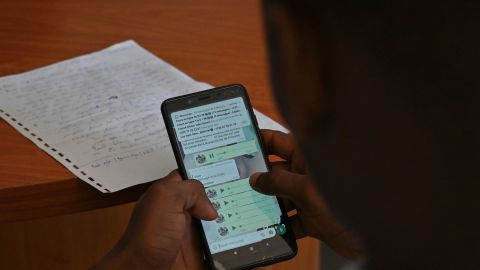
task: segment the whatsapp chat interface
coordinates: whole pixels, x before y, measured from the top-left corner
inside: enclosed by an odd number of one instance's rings
[[[255,130],[242,97],[238,97],[171,113],[171,116],[185,167],[189,178],[201,181],[205,188],[206,193],[218,213],[218,219],[211,221],[202,221],[203,226],[209,247],[212,254],[254,243],[275,236],[276,232],[274,227],[280,223],[281,211],[276,198],[258,193],[249,186],[249,176],[256,172],[265,172],[267,169]]]

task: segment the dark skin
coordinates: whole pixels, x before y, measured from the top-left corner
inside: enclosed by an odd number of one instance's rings
[[[201,247],[192,223],[192,217],[211,221],[217,217],[216,211],[210,203],[201,183],[197,181],[183,181],[177,171],[173,171],[166,177],[154,183],[140,199],[135,208],[127,229],[124,235],[112,250],[91,269],[203,269],[203,261],[199,251]]]
[[[314,237],[323,241],[338,253],[349,259],[358,259],[362,254],[362,247],[359,239],[336,219],[327,206],[323,198],[317,190],[298,149],[296,146],[292,136],[278,131],[268,130],[262,130],[262,137],[268,154],[276,156],[285,161],[272,163],[272,170],[268,173],[258,173],[251,176],[250,181],[251,186],[257,191],[265,194],[277,196],[283,198],[289,210],[296,210],[296,214],[290,217],[290,221],[297,238],[302,238],[306,236]]]
[[[165,178],[157,181],[138,202],[129,226],[123,237],[106,257],[96,264],[93,269],[118,269],[128,265],[130,269],[202,269],[203,263],[198,251],[200,246],[196,233],[191,222],[191,216],[206,219],[214,219],[214,214],[200,211],[211,211],[212,208],[203,190],[197,186],[191,187],[192,183],[181,182],[180,176],[174,172]],[[283,199],[289,211],[296,210],[296,214],[291,217],[291,221],[296,237],[301,238],[308,236],[314,237],[323,241],[340,254],[350,259],[358,259],[362,254],[362,247],[358,238],[337,220],[327,206],[319,191],[315,186],[292,136],[277,131],[263,130],[262,135],[269,154],[279,157],[285,161],[273,163],[271,173],[254,174],[250,179],[253,189],[266,194],[279,196]],[[178,220],[180,226],[171,226],[170,219]],[[305,94],[301,100],[293,99],[297,102],[311,101]],[[305,122],[303,118],[296,118],[291,120],[301,123]],[[164,213],[169,212],[169,217],[155,213]],[[307,105],[303,108],[312,108]]]
[[[480,39],[478,33],[480,22],[477,11],[480,7],[476,1],[442,1],[435,3],[424,1],[358,1],[264,0],[265,21],[270,57],[273,88],[278,106],[294,137],[270,131],[263,132],[269,153],[282,157],[286,162],[274,164],[272,172],[253,176],[251,180],[252,186],[259,191],[282,196],[297,213],[291,220],[297,237],[308,235],[319,238],[346,257],[356,258],[363,252],[358,240],[339,220],[360,236],[365,249],[366,269],[420,269],[478,269],[478,255],[480,251],[480,235],[479,202],[480,126],[477,119],[480,114],[480,80],[478,74]],[[163,201],[152,204],[150,200],[141,200],[124,238],[99,265],[113,268],[136,265],[163,269],[192,262],[196,259],[183,259],[191,250],[179,248],[195,246],[195,241],[188,240],[190,214],[203,218],[213,218],[208,201],[190,198],[206,198],[202,189],[197,187],[194,192],[185,192],[177,174],[175,183],[171,185],[180,208]],[[173,233],[176,245],[167,245],[163,237],[142,237],[144,231],[156,235],[156,230],[146,230],[145,224],[156,224],[156,228],[168,227],[162,215],[150,215],[173,208],[177,209],[172,218],[184,221]],[[204,209],[204,214],[190,209]],[[147,193],[155,197],[156,189]],[[146,251],[139,255],[136,250]]]
[[[95,265],[92,269],[119,269],[127,267],[131,269],[203,269],[204,263],[199,252],[201,245],[192,222],[192,216],[201,219],[211,220],[216,218],[216,213],[209,201],[201,184],[197,181],[183,181],[177,171],[173,171],[170,175],[154,183],[138,202],[133,214],[129,225],[124,235],[108,255]],[[321,239],[340,254],[348,258],[357,259],[362,253],[360,242],[349,230],[338,222],[326,205],[322,197],[316,190],[291,135],[276,131],[268,130],[262,130],[262,136],[269,155],[277,156],[285,161],[272,163],[272,171],[269,173],[253,174],[250,180],[252,187],[259,192],[282,197],[289,211],[296,210],[296,214],[290,217],[291,223],[297,238],[309,236]]]
[[[442,1],[435,5],[428,1],[328,1],[300,0],[292,1],[270,0],[264,2],[273,88],[279,109],[289,126],[310,171],[316,187],[336,215],[362,238],[366,252],[366,269],[478,269],[477,257],[480,252],[480,218],[474,214],[480,209],[478,171],[480,160],[480,126],[477,119],[480,114],[480,80],[476,71],[480,60],[478,31],[480,24],[476,11],[480,6],[479,2],[455,1]]]

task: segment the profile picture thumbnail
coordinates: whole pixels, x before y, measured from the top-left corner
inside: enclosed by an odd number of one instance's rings
[[[217,196],[217,191],[214,189],[208,189],[206,193],[208,198],[213,198]]]
[[[212,206],[217,210],[221,208],[221,204],[218,202],[214,201],[213,203],[212,201]]]
[[[203,154],[197,154],[195,157],[195,159],[198,164],[202,164],[205,163],[206,159],[205,155]]]
[[[225,220],[225,218],[223,214],[219,214],[216,220],[216,223],[223,223]]]
[[[218,229],[218,233],[222,236],[225,236],[229,234],[229,231],[227,227],[223,226]]]

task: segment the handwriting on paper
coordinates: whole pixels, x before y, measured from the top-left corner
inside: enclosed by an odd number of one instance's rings
[[[5,112],[1,116],[36,144],[64,165],[80,178],[103,192],[109,192],[160,178],[176,167],[160,112],[160,104],[167,98],[209,88],[209,85],[195,81],[172,66],[166,63],[131,41],[127,41],[103,50],[21,74],[0,78],[0,109]],[[263,121],[272,126],[276,123],[261,114],[259,121]]]

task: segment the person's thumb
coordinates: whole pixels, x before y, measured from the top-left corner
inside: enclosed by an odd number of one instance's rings
[[[274,171],[263,173],[257,173],[253,174],[250,178],[250,184],[255,191],[269,195],[274,195],[289,198],[295,200],[299,199],[303,196],[306,182],[305,176],[297,174],[284,170],[272,170]]]
[[[184,186],[183,194],[184,198],[184,210],[188,211],[191,215],[197,218],[205,220],[212,220],[217,218],[217,212],[212,205],[205,192],[203,185],[199,181],[195,180],[189,180],[182,183]]]

